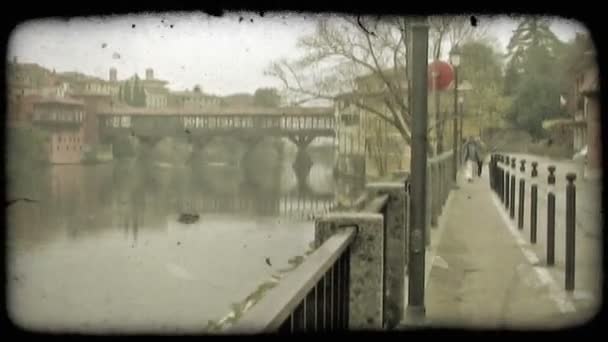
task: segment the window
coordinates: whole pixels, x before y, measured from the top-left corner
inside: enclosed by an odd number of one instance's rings
[[[341,120],[344,126],[354,126],[359,124],[359,115],[355,114],[342,114],[341,116]]]

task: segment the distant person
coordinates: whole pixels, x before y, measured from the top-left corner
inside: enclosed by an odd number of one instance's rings
[[[463,158],[465,162],[465,177],[468,182],[472,182],[474,169],[474,165],[479,165],[481,157],[480,154],[480,147],[476,141],[471,137],[469,137],[463,146]]]
[[[485,146],[479,137],[477,137],[474,142],[477,145],[478,149],[478,154],[479,158],[477,160],[477,167],[478,165],[477,173],[478,177],[481,177],[483,166],[483,162],[485,158],[484,154],[485,148]]]

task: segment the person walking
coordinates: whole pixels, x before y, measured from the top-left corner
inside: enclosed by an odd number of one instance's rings
[[[469,137],[463,146],[463,158],[465,162],[465,177],[468,182],[472,182],[473,177],[474,173],[474,165],[478,166],[481,158],[479,148],[479,146],[472,137]]]
[[[475,140],[475,144],[477,145],[478,154],[477,165],[477,173],[478,177],[481,177],[484,159],[485,159],[485,146],[479,137],[478,136]]]

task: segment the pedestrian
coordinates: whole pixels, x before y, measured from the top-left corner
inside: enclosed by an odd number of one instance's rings
[[[472,182],[474,171],[474,164],[479,165],[479,163],[481,158],[479,149],[480,147],[475,141],[472,137],[469,137],[463,146],[463,158],[465,162],[465,177],[468,182]]]
[[[477,144],[478,155],[477,164],[478,168],[477,171],[478,177],[481,177],[483,167],[483,163],[485,156],[484,157],[485,146],[479,137],[477,137],[475,141],[476,146]]]

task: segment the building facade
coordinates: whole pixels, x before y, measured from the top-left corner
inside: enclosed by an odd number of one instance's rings
[[[334,103],[338,144],[338,172],[349,175],[358,170],[363,170],[365,179],[375,179],[385,177],[397,172],[407,171],[410,167],[410,147],[397,128],[379,115],[392,119],[393,115],[387,104],[393,102],[392,94],[387,88],[386,83],[379,75],[371,74],[355,78],[354,91],[342,94],[337,97]],[[405,92],[407,91],[407,83],[404,76],[404,70],[392,71],[385,71],[385,76],[393,87],[398,87]]]
[[[34,104],[33,120],[33,124],[42,128],[49,133],[49,138],[46,144],[45,148],[48,152],[48,159],[51,164],[73,164],[78,163],[82,160],[83,148],[85,138],[83,122],[85,118],[84,102],[70,99],[53,98],[40,100]]]

